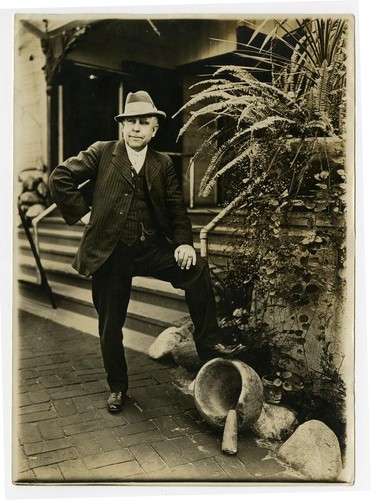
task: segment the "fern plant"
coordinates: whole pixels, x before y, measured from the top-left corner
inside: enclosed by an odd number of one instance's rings
[[[343,133],[346,101],[346,57],[347,21],[342,19],[289,20],[277,21],[274,29],[267,33],[258,47],[252,45],[256,40],[257,33],[264,29],[265,22],[261,23],[250,36],[249,42],[239,45],[238,54],[256,62],[256,66],[225,66],[218,68],[210,78],[200,82],[191,87],[196,93],[177,113],[197,107],[179,132],[180,138],[194,122],[205,117],[220,122],[219,129],[201,144],[191,162],[195,164],[201,156],[209,155],[209,166],[200,185],[200,196],[208,196],[218,180],[231,170],[254,163],[257,151],[262,147],[258,142],[261,137],[268,137],[279,148],[282,141],[293,136],[304,140],[308,137],[341,135]],[[260,67],[271,75],[271,84],[260,81],[250,73]],[[297,171],[297,180],[302,176],[295,153],[288,168]],[[284,58],[275,48],[280,45],[290,50],[290,58]],[[298,152],[304,145],[299,142]],[[293,181],[292,188],[296,189]]]

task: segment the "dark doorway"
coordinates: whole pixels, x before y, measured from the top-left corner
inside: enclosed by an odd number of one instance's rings
[[[118,113],[119,91],[121,75],[114,73],[66,62],[63,66],[61,74],[61,82],[63,86],[63,157],[66,158],[79,152],[98,140],[112,140],[118,138],[118,126],[113,117]]]

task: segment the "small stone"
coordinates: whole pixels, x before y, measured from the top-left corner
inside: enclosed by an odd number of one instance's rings
[[[294,431],[298,423],[296,419],[296,416],[293,411],[283,406],[274,405],[274,404],[263,403],[262,411],[259,418],[251,428],[260,438],[264,439],[281,441],[288,438]]]
[[[342,464],[340,446],[337,438],[333,431],[326,425],[322,422],[317,420],[310,420],[299,426],[296,430],[280,448],[278,451],[278,457],[289,465],[298,470],[310,480],[325,481],[336,481],[342,470]]]
[[[192,321],[186,320],[184,324],[176,327],[172,326],[166,329],[158,336],[149,349],[149,355],[154,359],[159,359],[172,353],[174,349],[179,347],[179,345],[185,343],[185,348],[188,352],[192,348],[194,327]]]
[[[152,359],[159,359],[171,353],[173,349],[181,340],[181,335],[179,332],[179,328],[173,326],[164,330],[156,339],[152,344],[149,349],[149,354]]]

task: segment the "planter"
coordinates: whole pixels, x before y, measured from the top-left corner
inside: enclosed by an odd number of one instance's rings
[[[258,419],[261,413],[263,405],[263,389],[261,380],[253,369],[240,360],[216,358],[209,361],[200,369],[195,380],[194,391],[195,404],[200,414],[206,422],[218,429],[224,429],[222,451],[228,454],[235,454],[237,450],[237,440],[238,430],[251,427]]]
[[[255,371],[250,367],[241,361],[232,359],[227,359],[217,358],[210,361],[203,366],[198,373],[195,382],[194,396],[196,407],[201,415],[208,423],[217,428],[223,428],[229,410],[234,409],[238,412],[239,428],[243,428],[250,427],[259,417],[262,409],[263,399],[263,390],[261,380]]]

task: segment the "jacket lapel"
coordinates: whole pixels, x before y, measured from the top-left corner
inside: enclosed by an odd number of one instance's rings
[[[148,149],[145,162],[145,172],[147,184],[149,191],[151,191],[152,186],[155,179],[159,173],[161,169],[161,165],[158,161],[153,154],[152,150],[149,147]]]
[[[131,164],[127,154],[125,144],[123,140],[119,140],[116,145],[113,151],[112,155],[112,162],[121,174],[130,185],[133,185],[133,181],[131,171]]]

